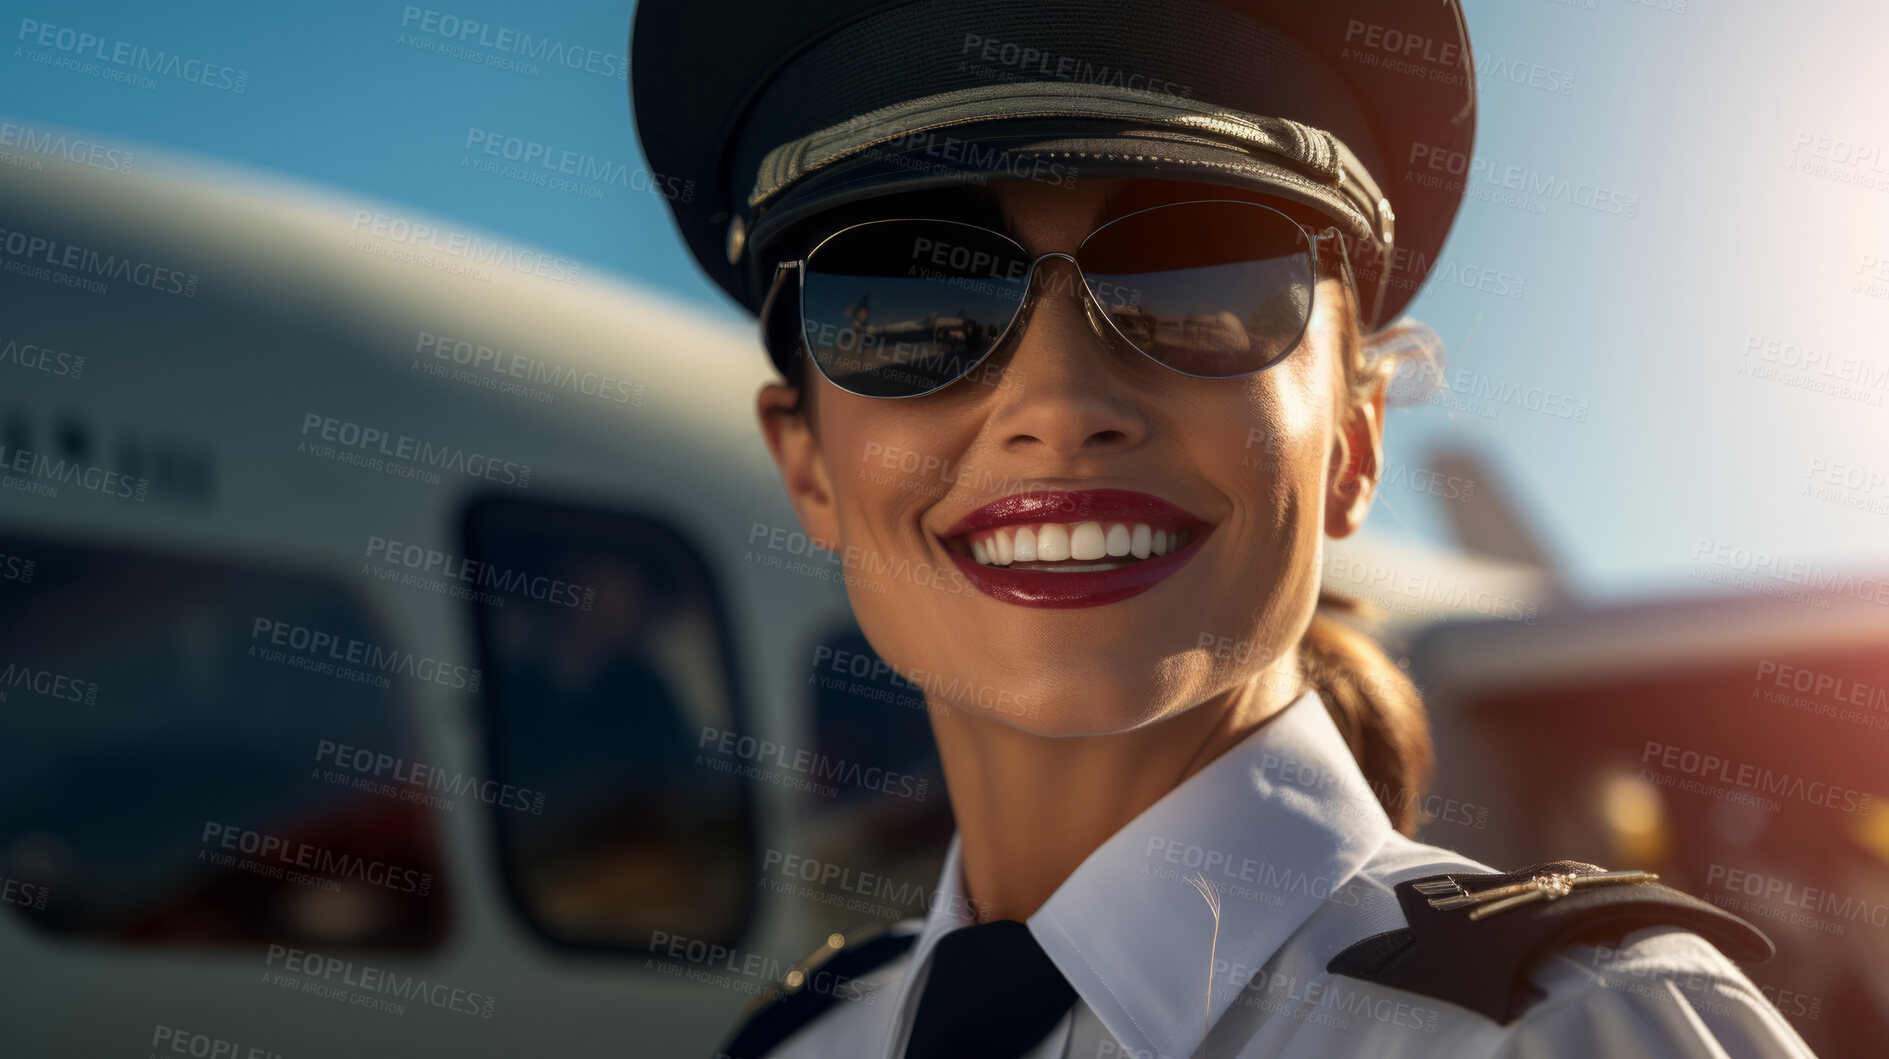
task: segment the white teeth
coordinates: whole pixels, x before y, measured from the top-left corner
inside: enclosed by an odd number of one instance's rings
[[[1103,558],[1108,554],[1105,534],[1100,523],[1095,521],[1086,521],[1076,525],[1070,533],[1070,551],[1069,558],[1077,560],[1091,560]]]
[[[1070,534],[1067,528],[1059,524],[1050,523],[1042,525],[1038,531],[1037,552],[1038,561],[1059,561],[1071,558]]]
[[[1019,562],[1036,561],[1038,557],[1038,549],[1036,533],[1031,527],[1026,526],[1018,529],[1015,538],[1013,556],[1014,561]]]
[[[1104,563],[1097,566],[1078,565],[1088,560],[1139,558],[1169,554],[1185,546],[1192,535],[1187,531],[1156,530],[1147,523],[1105,523],[1095,520],[1071,524],[1046,523],[1006,527],[981,533],[967,542],[971,555],[980,565],[1007,566],[1014,563],[1055,562],[1066,564],[1055,568],[1058,572],[1078,572],[1091,569],[1113,569],[1122,563]]]

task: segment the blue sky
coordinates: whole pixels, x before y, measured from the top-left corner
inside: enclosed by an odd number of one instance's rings
[[[1433,325],[1452,350],[1447,376],[1459,398],[1396,412],[1388,425],[1393,466],[1422,467],[1438,446],[1471,446],[1493,463],[1493,479],[1477,487],[1511,492],[1579,590],[1600,599],[1708,591],[1691,566],[1702,547],[1742,547],[1858,573],[1889,572],[1889,483],[1889,438],[1889,123],[1889,81],[1879,73],[1889,11],[1857,0],[1803,7],[1741,0],[1470,0],[1466,8],[1483,83],[1472,195],[1413,314]],[[225,162],[430,213],[547,247],[730,316],[736,311],[694,268],[657,194],[609,183],[589,194],[520,183],[474,167],[484,143],[514,140],[634,170],[641,165],[620,68],[627,51],[630,4],[553,0],[528,5],[456,0],[443,7],[343,0],[313,9],[258,5],[6,2],[0,73],[0,115]],[[510,70],[441,53],[438,29],[457,19],[546,40],[593,67]],[[73,58],[56,31],[92,35],[94,53],[125,45],[178,54],[207,85],[173,74],[130,85],[46,61]],[[1439,538],[1444,503],[1413,488],[1392,488],[1371,523],[1381,531]]]

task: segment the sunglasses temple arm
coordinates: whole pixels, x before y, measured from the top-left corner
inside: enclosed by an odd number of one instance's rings
[[[1389,264],[1391,257],[1391,245],[1386,241],[1380,256],[1381,262],[1376,290],[1369,313],[1362,322],[1366,334],[1380,327],[1382,309],[1389,286],[1391,271]],[[1335,235],[1345,276],[1353,291],[1362,299],[1362,292],[1352,266],[1348,240],[1343,232],[1335,228],[1330,231]]]
[[[790,272],[797,272],[802,268],[804,263],[800,261],[786,261],[779,264],[774,278],[760,307],[757,320],[763,347],[768,348],[772,340],[771,327],[777,300],[786,286],[786,280]]]
[[[1377,290],[1373,304],[1371,318],[1371,329],[1375,331],[1383,326],[1382,315],[1383,307],[1393,271],[1392,244],[1387,236],[1382,246],[1379,258],[1379,262]]]

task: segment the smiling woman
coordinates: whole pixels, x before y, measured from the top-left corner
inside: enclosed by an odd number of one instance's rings
[[[1385,387],[1400,358],[1435,354],[1426,328],[1398,317],[1449,229],[1463,189],[1415,182],[1400,159],[1471,148],[1474,70],[1457,6],[1355,0],[1344,5],[1188,0],[1151,7],[1111,1],[770,5],[644,2],[633,41],[638,124],[652,165],[712,172],[722,193],[670,206],[703,267],[755,313],[780,378],[757,395],[758,423],[805,533],[847,555],[849,600],[867,642],[896,673],[919,675],[956,823],[931,913],[869,940],[837,938],[722,1048],[727,1056],[1144,1056],[1809,1054],[1726,955],[1762,959],[1770,944],[1754,927],[1638,873],[1561,860],[1506,874],[1409,837],[1432,750],[1417,691],[1372,642],[1334,616],[1353,605],[1321,587],[1324,543],[1360,529],[1383,473]],[[1061,77],[1062,63],[1003,77],[954,59],[975,38],[1190,88],[1184,96]],[[1418,81],[1339,57],[1359,24],[1441,44],[1461,69]],[[719,25],[751,26],[708,79],[672,46]],[[1660,990],[1622,988],[1628,976],[1656,976]]]

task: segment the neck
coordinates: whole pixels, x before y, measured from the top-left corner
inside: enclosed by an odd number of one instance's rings
[[[1126,732],[1092,736],[1046,738],[955,709],[932,708],[931,717],[958,831],[966,894],[980,921],[1003,919],[1024,920],[1034,913],[1095,849],[1181,783],[1254,732],[1302,694],[1295,652],[1289,652],[1272,668],[1173,717]]]

